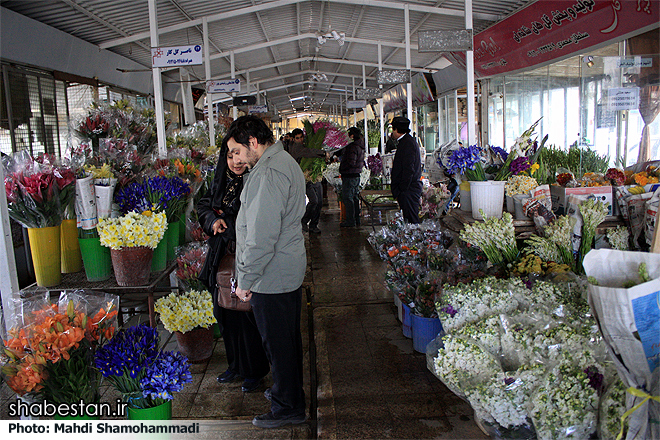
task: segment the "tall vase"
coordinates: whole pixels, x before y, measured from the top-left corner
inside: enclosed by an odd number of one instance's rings
[[[168,420],[172,419],[172,401],[169,400],[159,406],[148,408],[134,408],[129,405],[127,407],[127,420]]]
[[[64,219],[60,225],[61,267],[61,273],[74,273],[82,270],[82,258],[78,238],[77,219]]]
[[[505,181],[490,181],[470,181],[470,185],[472,216],[475,220],[482,220],[486,217],[492,217],[501,218],[503,210],[505,187]],[[484,212],[482,216],[480,210]]]
[[[166,266],[167,258],[167,254],[168,242],[165,234],[154,250],[152,259],[151,272],[159,272],[165,270]]]
[[[112,263],[110,249],[101,245],[99,236],[91,238],[82,238],[78,239],[84,265],[87,280],[91,282],[103,281],[109,279],[112,274]]]
[[[141,247],[124,247],[118,250],[112,249],[110,251],[117,284],[120,286],[139,286],[148,284],[151,271],[151,264],[153,253],[153,248],[139,246]]]
[[[180,221],[169,222],[165,234],[167,238],[167,262],[173,261],[176,257],[175,253],[175,249],[179,244],[179,237]]]
[[[60,284],[61,280],[61,253],[60,226],[38,228],[28,228],[28,235],[30,243],[30,247],[37,285],[45,287],[51,287]]]
[[[213,327],[211,326],[207,328],[199,327],[184,333],[177,331],[175,334],[179,348],[179,351],[188,358],[191,363],[202,363],[208,360],[212,356],[214,341],[214,334]]]

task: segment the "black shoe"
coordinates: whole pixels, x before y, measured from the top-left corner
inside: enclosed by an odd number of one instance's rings
[[[314,228],[310,228],[309,231],[311,233],[317,234],[321,234],[322,231],[317,227],[312,227]]]
[[[340,223],[340,227],[345,228],[351,227],[355,227],[355,224],[349,224],[345,222],[341,222],[343,223]]]
[[[217,381],[220,383],[228,383],[232,382],[238,378],[238,374],[234,372],[229,369],[226,370],[226,371],[217,377]]]
[[[262,428],[276,428],[290,424],[299,424],[304,423],[307,419],[305,414],[291,416],[287,416],[275,417],[272,412],[268,412],[268,413],[257,416],[252,421],[253,425]]]
[[[269,386],[264,392],[264,396],[268,401],[272,401],[272,390]]]
[[[255,391],[261,386],[262,382],[262,378],[257,378],[259,379],[245,379],[243,383],[241,388],[243,393],[250,393]]]

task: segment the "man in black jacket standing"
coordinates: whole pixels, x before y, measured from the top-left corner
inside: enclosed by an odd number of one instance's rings
[[[421,191],[422,193],[421,170],[421,160],[419,147],[415,139],[411,136],[409,127],[410,121],[404,117],[395,117],[392,121],[392,136],[397,142],[397,147],[393,162],[391,177],[391,190],[401,209],[405,220],[411,223],[420,223],[419,214]]]
[[[348,133],[351,142],[344,148],[339,169],[342,180],[342,200],[345,206],[346,217],[344,222],[340,223],[340,227],[352,227],[360,225],[360,212],[359,191],[360,176],[364,163],[365,150],[364,139],[360,130],[356,127],[350,127]]]

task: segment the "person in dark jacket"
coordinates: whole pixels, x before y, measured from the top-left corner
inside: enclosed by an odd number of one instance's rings
[[[348,134],[351,141],[344,149],[341,159],[339,170],[342,180],[342,200],[344,204],[346,216],[344,222],[340,223],[340,227],[354,227],[360,225],[360,210],[359,191],[360,175],[364,165],[365,149],[364,139],[360,130],[356,127],[352,127],[348,129]]]
[[[224,309],[218,305],[218,290],[215,278],[219,263],[228,250],[234,251],[236,244],[236,219],[240,206],[240,197],[243,187],[243,179],[246,174],[247,164],[235,162],[232,154],[228,153],[227,143],[224,139],[212,186],[198,203],[197,208],[200,226],[209,237],[209,248],[206,260],[199,277],[212,293],[215,317],[222,330],[228,365],[228,369],[216,379],[221,383],[228,383],[243,377],[242,391],[247,392],[256,391],[270,370],[268,359],[264,350],[253,312],[246,312]]]
[[[421,160],[419,147],[415,139],[411,136],[409,127],[410,121],[404,117],[395,117],[392,121],[392,136],[397,142],[397,148],[394,156],[391,174],[391,188],[392,194],[396,199],[403,213],[404,219],[412,224],[420,223],[419,215],[420,199],[422,190],[421,173]]]

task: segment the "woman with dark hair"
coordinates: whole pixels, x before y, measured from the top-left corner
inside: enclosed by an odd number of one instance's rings
[[[346,217],[344,222],[340,223],[340,227],[354,227],[360,225],[360,210],[359,191],[360,175],[364,165],[365,153],[365,145],[363,136],[359,128],[355,127],[348,128],[348,134],[351,141],[344,149],[341,159],[339,170],[342,180],[342,200],[345,207]]]
[[[228,369],[216,379],[221,383],[228,383],[241,378],[245,379],[242,386],[243,392],[251,392],[259,389],[263,377],[267,375],[270,369],[252,310],[247,312],[225,309],[218,305],[218,288],[216,282],[216,274],[220,260],[228,250],[234,250],[236,241],[235,221],[240,207],[240,195],[243,188],[243,179],[247,172],[247,164],[235,162],[232,154],[228,152],[226,138],[222,143],[219,161],[216,167],[214,179],[211,187],[198,203],[197,207],[200,225],[209,238],[209,249],[205,263],[199,277],[212,293],[215,317],[222,330],[228,365]]]

